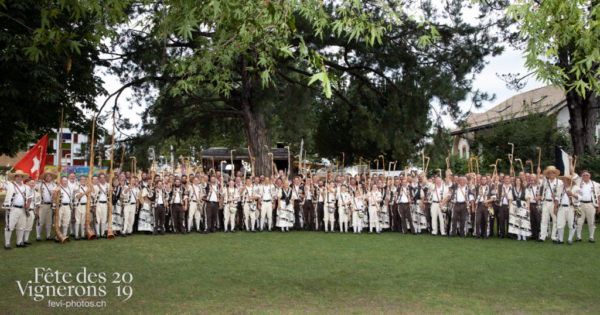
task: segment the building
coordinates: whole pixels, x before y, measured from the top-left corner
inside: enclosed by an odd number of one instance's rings
[[[471,147],[477,133],[483,131],[488,132],[500,123],[510,120],[525,118],[532,114],[537,114],[554,115],[556,118],[556,127],[569,127],[569,114],[565,95],[561,89],[555,86],[547,86],[515,95],[493,107],[485,112],[479,113],[474,113],[467,117],[465,125],[457,128],[450,133],[453,137],[452,154],[458,154],[460,157],[469,158],[470,153],[474,148]],[[600,124],[595,131],[600,135]]]
[[[231,160],[231,149],[223,147],[214,147],[201,151],[202,163],[205,169],[205,171],[211,168],[214,160],[215,169],[218,169],[222,160],[229,165]],[[285,148],[271,148],[270,151],[273,155],[273,160],[278,169],[288,169],[288,150]],[[233,153],[233,162],[236,170],[241,170],[243,166],[242,161],[248,163],[250,160],[248,153],[248,149],[245,148],[241,149],[237,149]],[[294,152],[290,150],[290,155],[293,164]]]
[[[68,128],[63,128],[62,143],[62,159],[61,161],[63,166],[71,165],[72,166],[89,166],[89,140],[87,135],[80,134],[73,132]],[[59,133],[48,133],[48,153],[46,159],[46,165],[58,165],[58,141]],[[102,136],[100,139],[96,139],[96,143],[102,143]],[[98,165],[98,159],[96,159],[94,164]],[[98,152],[96,152],[96,156],[98,156]]]

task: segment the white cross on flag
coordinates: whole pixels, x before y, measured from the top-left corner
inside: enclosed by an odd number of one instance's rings
[[[38,143],[29,150],[13,167],[16,170],[20,170],[24,172],[29,174],[31,178],[37,179],[41,172],[43,172],[45,164],[47,147],[47,133]]]

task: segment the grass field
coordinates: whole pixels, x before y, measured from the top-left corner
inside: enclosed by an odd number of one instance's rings
[[[80,312],[107,311],[120,313],[353,313],[597,313],[600,308],[600,254],[599,245],[585,242],[569,246],[493,239],[485,240],[434,237],[427,235],[416,236],[387,233],[380,235],[327,234],[316,232],[199,234],[158,236],[140,235],[112,240],[74,241],[62,245],[51,242],[36,242],[27,248],[1,252],[2,265],[0,310],[4,313]],[[90,272],[132,272],[133,297],[127,302],[116,296],[116,285],[108,284],[107,307],[103,309],[80,309],[48,308],[48,298],[38,303],[20,294],[16,281],[33,279],[35,266],[49,267],[76,274],[84,265]]]

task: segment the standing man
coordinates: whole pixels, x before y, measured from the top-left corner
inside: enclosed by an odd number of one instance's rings
[[[136,211],[138,202],[139,194],[139,189],[137,186],[137,177],[132,176],[130,180],[129,184],[124,190],[125,198],[123,223],[123,227],[122,236],[131,235],[132,233],[135,216]]]
[[[212,175],[206,187],[205,195],[206,205],[206,228],[205,233],[213,233],[217,222],[218,217],[219,199],[221,195],[220,188],[214,175]]]
[[[396,202],[398,209],[402,231],[403,234],[407,234],[408,230],[407,223],[408,222],[411,232],[411,233],[416,234],[416,231],[414,227],[412,218],[410,210],[411,205],[413,201],[410,198],[408,183],[408,181],[405,177],[401,182],[401,186],[397,190]]]
[[[450,195],[447,187],[444,183],[441,177],[435,177],[435,184],[429,186],[431,202],[431,209],[432,235],[438,235],[438,223],[439,225],[439,231],[442,236],[446,236],[446,225],[442,211],[442,207],[447,203],[450,198]]]
[[[105,234],[107,229],[108,213],[108,202],[110,190],[109,184],[106,180],[106,174],[100,174],[98,183],[94,186],[96,211],[96,230],[99,236],[105,238],[106,236]]]
[[[555,207],[558,207],[557,194],[558,192],[562,191],[562,183],[557,177],[561,172],[553,166],[548,166],[544,171],[544,178],[541,189],[542,193],[542,211],[541,218],[540,237],[538,241],[542,242],[546,240],[550,226],[550,220],[551,218],[553,223],[551,236],[552,240],[556,242],[558,239],[558,234],[556,220],[557,219],[554,211]]]
[[[556,222],[558,234],[558,239],[553,243],[558,244],[564,244],[564,233],[565,223],[569,228],[568,245],[572,245],[572,242],[576,227],[574,219],[575,217],[575,206],[579,205],[580,194],[579,191],[579,187],[572,185],[573,180],[572,176],[568,174],[560,177],[563,182],[562,189],[557,196],[557,204],[554,210],[557,220]]]
[[[584,222],[587,221],[589,232],[589,242],[594,244],[595,220],[595,214],[600,213],[600,184],[591,180],[591,175],[589,171],[584,170],[582,173],[582,180],[579,185],[580,189],[581,199],[580,198],[582,214],[577,220],[577,241],[580,242],[582,237],[581,235]]]
[[[179,178],[175,178],[174,185],[170,193],[169,201],[171,201],[173,226],[175,233],[188,234],[184,226],[184,213],[187,209],[187,195],[184,187],[183,187]]]
[[[474,199],[467,185],[467,181],[466,177],[462,176],[458,178],[458,184],[454,184],[454,197],[455,203],[452,216],[452,228],[450,234],[451,238],[458,234],[463,237],[466,237],[466,218],[468,209],[473,206]],[[460,228],[457,226],[460,225]]]
[[[74,195],[78,188],[79,182],[78,184],[76,176],[74,172],[70,172],[68,175],[68,186],[70,190]],[[76,208],[74,204],[71,209],[71,213],[70,230],[71,236],[74,236],[75,230],[75,212]]]
[[[234,180],[230,180],[228,187],[224,191],[224,214],[223,212],[224,218],[224,232],[227,233],[229,225],[231,228],[231,232],[235,234],[235,218],[237,210],[237,202],[239,198],[239,191],[235,184]]]
[[[499,205],[498,210],[496,214],[498,221],[498,237],[501,238],[507,237],[508,222],[509,214],[509,209],[513,198],[511,180],[510,176],[505,176],[503,184],[500,186],[498,194]]]
[[[53,215],[52,206],[53,201],[52,198],[53,193],[56,188],[55,180],[57,176],[56,172],[46,171],[41,174],[42,181],[41,186],[41,203],[36,211],[36,215],[38,218],[38,223],[36,227],[36,240],[39,241],[41,240],[41,234],[43,228],[46,232],[46,240],[51,240],[51,236],[52,219]]]
[[[255,228],[257,207],[256,204],[258,197],[255,193],[251,178],[247,178],[240,194],[241,198],[244,216],[244,223],[246,227],[246,232],[255,232]]]
[[[2,207],[6,210],[6,215],[5,244],[4,248],[7,250],[11,249],[10,244],[11,235],[13,230],[16,230],[16,247],[22,248],[26,246],[23,242],[25,223],[26,225],[26,210],[29,206],[27,196],[27,188],[22,181],[30,176],[18,169],[17,171],[9,174],[7,178],[13,182],[6,185],[6,196]]]
[[[295,219],[295,224],[294,228],[299,231],[305,224],[308,226],[307,222],[303,223],[300,218],[301,217],[302,205],[305,197],[304,192],[304,188],[300,182],[300,178],[297,174],[293,179],[292,196],[293,204]],[[302,218],[305,219],[307,218]]]
[[[71,221],[72,205],[74,197],[73,192],[69,187],[67,177],[61,177],[61,185],[56,188],[54,194],[55,194],[54,198],[59,198],[59,208],[57,212],[59,217],[59,227],[62,231],[63,235],[68,236],[68,229]]]
[[[493,195],[491,187],[487,184],[487,177],[481,177],[480,183],[476,185],[475,200],[475,215],[474,238],[488,238],[488,220],[489,210],[490,204],[495,201],[495,196]]]
[[[541,201],[541,196],[540,185],[538,185],[538,178],[536,174],[531,174],[529,178],[529,184],[526,191],[526,197],[529,203],[530,215],[530,223],[532,235],[532,240],[538,240],[540,236],[540,226],[541,208],[539,205]]]
[[[204,191],[200,185],[200,181],[198,177],[191,177],[192,184],[190,185],[189,192],[189,199],[188,222],[188,232],[190,232],[194,223],[198,233],[201,233],[200,221],[201,217],[201,206],[200,202],[204,196]]]
[[[270,182],[270,177],[265,177],[263,181],[262,185],[260,185],[260,200],[261,206],[260,213],[261,211],[260,226],[260,231],[263,231],[266,221],[269,233],[272,229],[272,215],[274,206],[274,199],[276,195],[276,190],[274,186]]]
[[[153,235],[157,235],[158,230],[160,230],[160,234],[163,235],[165,234],[165,218],[166,208],[168,204],[168,200],[169,196],[164,189],[162,180],[158,179],[156,182],[154,189],[149,199],[153,201],[155,205],[154,218],[154,226]]]
[[[80,240],[79,232],[81,232],[82,239],[85,235],[84,225],[86,214],[86,209],[88,194],[90,190],[91,185],[87,185],[88,178],[81,175],[78,187],[74,191],[75,198],[75,202],[74,206],[75,210],[74,212],[75,216],[75,240]]]

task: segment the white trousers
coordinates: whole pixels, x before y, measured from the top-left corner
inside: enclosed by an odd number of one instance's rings
[[[235,217],[237,209],[237,203],[230,203],[224,205],[224,214],[223,212],[224,218],[224,230],[227,231],[228,229],[228,223],[230,226],[232,232],[235,228]]]
[[[368,207],[369,217],[369,230],[372,231],[374,227],[376,231],[379,232],[380,230],[380,226],[379,219],[376,206],[373,205]]]
[[[126,204],[124,208],[123,229],[123,233],[128,233],[126,234],[132,233],[133,226],[135,218],[136,204]]]
[[[272,209],[273,211],[272,201],[261,201],[260,220],[260,230],[263,230],[266,221],[268,229],[271,230],[272,228]]]
[[[335,210],[331,211],[329,207],[333,208],[334,207],[333,203],[332,205],[325,204],[324,209],[324,219],[325,231],[328,231],[328,223],[330,223],[331,229],[332,232],[334,230],[335,216]]]
[[[13,229],[16,231],[16,244],[22,244],[23,242],[24,231],[26,223],[26,216],[24,208],[16,208],[12,207],[6,216],[7,218],[7,225],[5,231],[5,245],[10,245],[10,241]]]
[[[38,224],[36,227],[36,236],[39,238],[41,234],[41,230],[45,228],[46,232],[46,237],[49,238],[51,233],[52,221],[52,209],[50,204],[41,204],[38,209],[39,213],[38,218]]]
[[[431,205],[430,209],[431,213],[432,235],[437,235],[438,233],[438,227],[439,225],[440,234],[442,235],[446,235],[446,233],[445,229],[446,225],[444,221],[444,217],[442,212],[441,209],[440,203],[432,202]]]
[[[352,225],[355,233],[362,231],[362,219],[363,218],[359,217],[359,212],[362,210],[360,209],[355,209],[352,213]]]
[[[592,203],[581,203],[582,216],[577,219],[577,234],[578,238],[581,238],[581,232],[584,222],[587,221],[589,233],[589,238],[594,240],[595,224],[595,217],[596,209]]]
[[[107,203],[103,203],[97,202],[95,207],[96,219],[96,228],[97,234],[98,232],[100,236],[104,234],[107,229],[108,211],[108,205]]]
[[[251,209],[251,205],[252,203],[245,202],[243,206],[244,216],[244,221],[246,226],[246,230],[250,230],[254,231],[255,230],[256,220],[256,214],[257,210],[256,208],[253,212]]]
[[[556,216],[554,213],[554,201],[543,201],[542,206],[541,220],[540,233],[540,239],[545,240],[548,236],[548,231],[550,223],[550,219],[552,219],[553,224],[551,236],[552,240],[557,240],[556,234],[557,236]]]
[[[562,242],[564,239],[564,235],[565,223],[569,228],[569,241],[572,241],[573,235],[575,231],[574,220],[574,210],[572,206],[559,206],[556,217],[557,217],[556,225],[557,225],[558,240]]]
[[[188,225],[188,231],[191,231],[192,227],[193,222],[196,226],[197,231],[201,231],[200,226],[201,210],[198,202],[191,201],[189,204]]]

